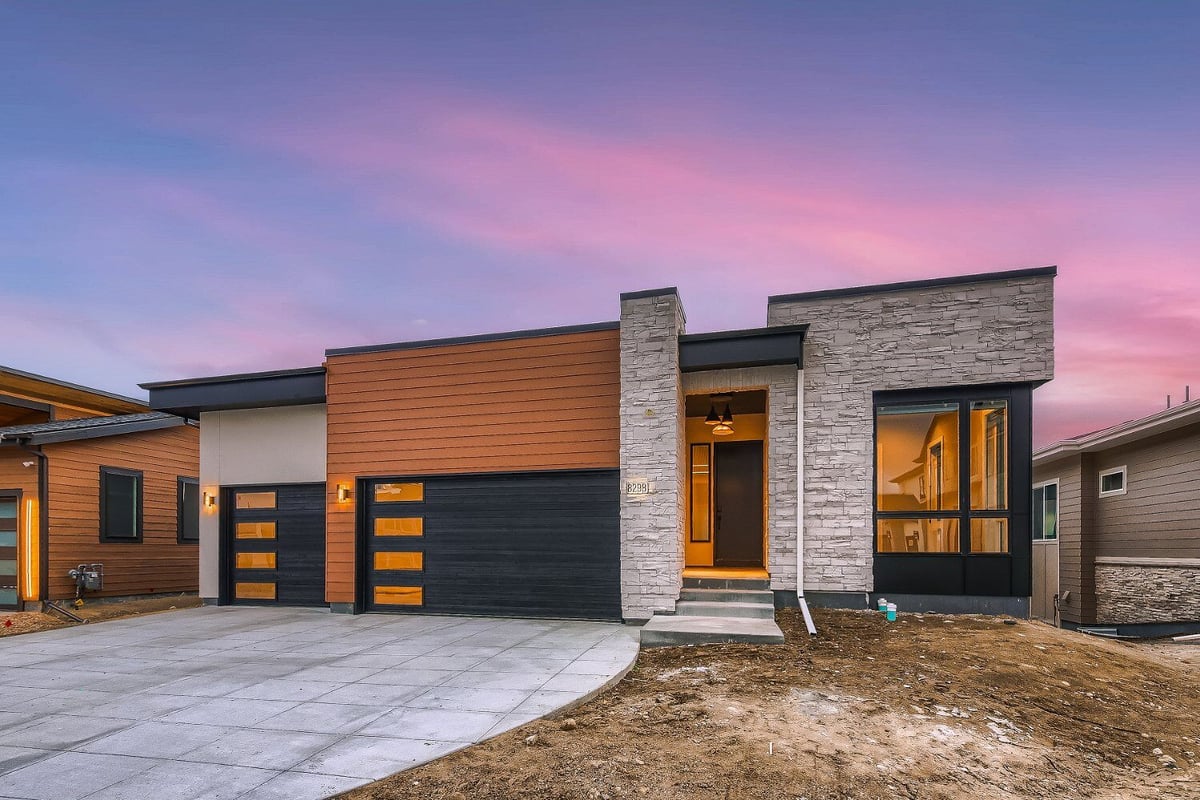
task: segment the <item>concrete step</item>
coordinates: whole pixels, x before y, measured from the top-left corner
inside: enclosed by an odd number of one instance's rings
[[[774,617],[774,605],[760,602],[739,602],[719,601],[715,602],[682,600],[677,602],[675,611],[676,615],[751,618],[770,619]]]
[[[770,586],[769,579],[725,578],[703,577],[684,577],[682,584],[684,588],[755,590],[767,590]]]
[[[725,589],[689,588],[685,587],[681,591],[679,599],[683,601],[752,603],[758,603],[770,606],[774,604],[773,593],[769,590]]]
[[[641,647],[651,647],[727,643],[781,644],[785,641],[782,632],[773,619],[760,619],[708,616],[667,616],[655,615],[641,628],[640,639]]]

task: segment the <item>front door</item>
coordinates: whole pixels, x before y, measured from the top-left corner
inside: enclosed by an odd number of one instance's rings
[[[18,604],[18,550],[17,546],[19,495],[13,494],[0,494],[0,608],[16,608]]]
[[[758,441],[715,442],[714,497],[714,566],[737,567],[763,567],[763,500],[763,441]]]

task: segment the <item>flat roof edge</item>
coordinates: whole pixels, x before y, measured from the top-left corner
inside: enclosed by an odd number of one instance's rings
[[[551,336],[619,329],[620,321],[608,321],[603,322],[493,333],[433,339],[329,349],[325,351],[326,356],[337,356],[440,347],[465,344],[482,343]]]
[[[680,342],[716,341],[730,339],[748,338],[777,335],[781,336],[788,335],[803,334],[807,332],[809,325],[806,323],[794,325],[770,326],[756,328],[688,334],[682,334],[678,337]]]
[[[629,300],[671,295],[678,295],[678,291],[677,287],[665,287],[661,288],[620,293],[619,299],[623,302]]]
[[[999,271],[947,277],[888,283],[769,296],[768,305],[772,304],[889,293],[981,283],[1037,277],[1057,277],[1057,265],[1033,268]]]
[[[210,384],[241,382],[252,380],[264,380],[316,374],[322,374],[326,371],[324,366],[301,368],[214,376],[141,383],[140,387],[148,390]]]

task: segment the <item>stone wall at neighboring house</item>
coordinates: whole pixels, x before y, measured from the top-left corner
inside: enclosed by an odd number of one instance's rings
[[[1200,622],[1200,559],[1125,559],[1123,563],[1112,563],[1118,559],[1097,559],[1095,571],[1097,611],[1096,615],[1098,624],[1129,624],[1183,622]]]
[[[796,590],[797,492],[798,462],[797,439],[797,416],[798,374],[795,366],[771,366],[694,372],[683,375],[683,383],[686,394],[709,394],[725,392],[765,389],[767,394],[767,433],[766,450],[767,472],[767,563],[772,589],[778,591],[792,591]]]
[[[1053,378],[1053,276],[1040,274],[886,292],[773,298],[768,308],[768,326],[807,324],[804,353],[804,422],[805,426],[804,549],[806,591],[863,591],[873,589],[872,554],[873,391],[1000,383],[1039,382]]]
[[[649,619],[656,611],[673,612],[680,591],[684,558],[683,543],[685,489],[684,452],[685,443],[683,403],[678,354],[678,336],[684,332],[684,313],[677,293],[672,289],[654,293],[633,293],[621,296],[620,356],[621,395],[620,404],[621,540],[621,586],[623,618],[633,621]],[[633,495],[624,490],[630,478],[646,479],[655,489],[654,493]]]

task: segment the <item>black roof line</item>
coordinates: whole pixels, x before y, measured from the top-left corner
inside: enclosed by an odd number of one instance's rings
[[[494,333],[435,339],[328,349],[325,356],[335,356],[415,349],[531,338],[618,329],[620,323],[615,321]]]
[[[687,334],[682,334],[678,337],[680,342],[695,342],[747,338],[776,335],[803,334],[807,332],[809,325],[805,323],[792,325],[772,326],[758,328]]]
[[[637,291],[621,293],[619,298],[621,302],[628,300],[646,298],[669,295],[678,295],[678,291],[677,287],[665,287],[663,288]]]
[[[203,377],[143,383],[139,384],[141,388],[149,390],[185,386],[235,382],[249,380],[277,378],[316,374],[322,374],[326,371],[324,366],[301,368]]]
[[[1057,275],[1057,265],[1033,268],[990,272],[939,278],[869,285],[769,296],[768,304],[816,300],[874,294],[890,293],[967,284],[1018,279],[1033,277],[1053,277]]]
[[[139,433],[184,425],[187,421],[178,416],[153,412],[148,413],[65,420],[21,426],[11,426],[7,429],[0,429],[0,439],[9,438],[12,442],[34,445],[48,444]]]
[[[84,392],[111,399],[136,404],[147,408],[146,401],[90,387],[29,372],[6,366],[0,364],[0,373],[8,373],[18,377],[40,381],[59,386],[65,388]]]

